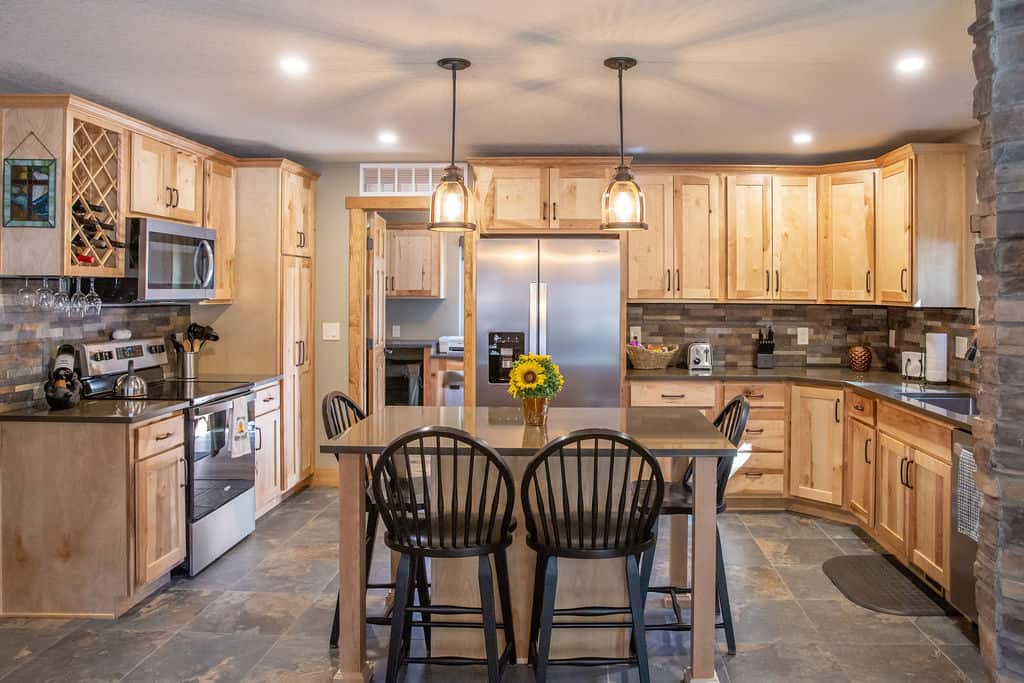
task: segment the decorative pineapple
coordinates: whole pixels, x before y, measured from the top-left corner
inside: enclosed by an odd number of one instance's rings
[[[848,352],[849,364],[850,369],[856,372],[866,372],[870,369],[873,355],[871,349],[866,343],[862,343],[849,348]]]

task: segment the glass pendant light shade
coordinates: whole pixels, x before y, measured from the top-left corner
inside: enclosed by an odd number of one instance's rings
[[[601,229],[612,231],[629,231],[646,230],[648,226],[646,220],[646,204],[643,191],[635,180],[630,169],[625,166],[620,166],[616,175],[605,191],[602,200],[602,218]]]
[[[432,194],[428,227],[432,230],[447,232],[463,232],[475,230],[473,198],[464,182],[462,172],[457,165],[448,166],[439,183]]]

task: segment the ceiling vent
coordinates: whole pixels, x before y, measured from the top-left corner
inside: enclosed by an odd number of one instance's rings
[[[444,173],[447,163],[360,163],[360,196],[430,196]],[[456,164],[463,170],[464,178],[467,174],[467,165],[463,163]]]

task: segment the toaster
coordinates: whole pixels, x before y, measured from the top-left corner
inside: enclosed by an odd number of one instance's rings
[[[712,362],[713,356],[711,344],[707,342],[689,343],[687,351],[687,368],[691,370],[699,370],[710,371],[712,368]]]

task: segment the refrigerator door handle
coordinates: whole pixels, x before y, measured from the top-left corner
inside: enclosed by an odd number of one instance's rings
[[[532,354],[538,353],[537,348],[539,314],[538,287],[538,282],[531,282],[529,292],[529,332],[526,347],[527,353]]]
[[[539,285],[539,305],[538,338],[538,353],[543,354],[547,354],[547,339],[548,283],[541,282]]]

